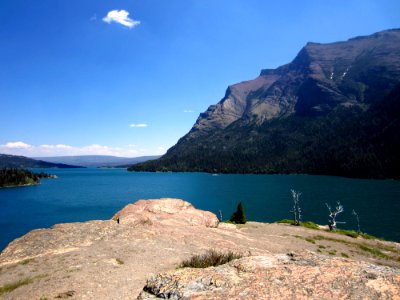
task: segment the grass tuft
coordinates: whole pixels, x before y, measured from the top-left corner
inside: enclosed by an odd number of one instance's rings
[[[304,240],[310,243],[315,244],[316,244],[316,241],[315,240],[311,238],[305,237]]]
[[[319,227],[316,223],[315,223],[311,221],[303,221],[305,222],[301,222],[300,225],[307,228],[312,229],[317,229],[318,231]]]
[[[331,232],[336,233],[348,236],[353,238],[357,238],[359,235],[358,233],[353,230],[337,229],[336,229]]]
[[[225,264],[235,259],[243,257],[243,255],[239,253],[231,252],[233,251],[224,252],[220,252],[213,249],[209,249],[206,253],[192,256],[191,258],[182,262],[177,268],[184,268],[188,267],[193,268],[206,268],[212,266],[216,266],[220,265]]]
[[[33,283],[34,280],[35,279],[27,277],[29,278],[22,279],[12,283],[4,284],[4,285],[0,287],[0,296],[6,293],[8,293],[16,289],[21,286]]]
[[[364,238],[365,239],[384,240],[385,239],[381,238],[365,233],[357,233],[356,231],[352,230],[338,229],[336,229],[332,231],[327,231],[330,232],[345,235],[353,238],[357,238],[360,236]]]
[[[373,256],[380,257],[384,259],[390,259],[391,257],[387,255],[382,252],[377,248],[369,246],[362,244],[360,244],[359,247],[359,249],[365,252],[367,252],[373,255]]]
[[[282,224],[287,224],[294,225],[294,224],[293,220],[285,219],[283,219],[278,221],[275,223]]]
[[[20,265],[26,265],[33,261],[33,259],[31,258],[27,258],[29,259],[25,259],[19,262]]]
[[[319,229],[319,226],[315,223],[311,221],[303,221],[305,222],[300,222],[300,226],[311,229]],[[278,221],[275,223],[282,224],[287,224],[294,225],[294,224],[293,220],[285,219],[283,219]]]

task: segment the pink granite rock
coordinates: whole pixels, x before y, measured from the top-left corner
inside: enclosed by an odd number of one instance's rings
[[[133,226],[148,225],[163,225],[186,226],[194,226],[217,227],[219,221],[215,214],[194,208],[190,203],[180,199],[168,198],[163,198],[161,199],[140,200],[132,204],[129,204],[114,215],[113,219],[119,219],[120,224],[132,224]]]
[[[309,252],[304,252],[300,254],[253,256],[242,258],[221,266],[202,269],[196,268],[184,268],[151,276],[137,299],[143,300],[152,299],[213,299],[217,300],[234,299],[399,299],[400,291],[400,273],[398,269],[394,268],[379,266],[363,262],[359,262],[349,259],[328,257]]]

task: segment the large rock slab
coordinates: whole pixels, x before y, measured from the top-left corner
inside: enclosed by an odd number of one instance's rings
[[[217,227],[219,222],[215,214],[194,208],[193,205],[186,201],[179,199],[167,198],[158,199],[140,200],[132,204],[126,206],[114,215],[113,219],[117,220],[122,224],[130,224],[134,226],[143,225],[161,225],[190,226],[194,226]]]
[[[400,299],[400,270],[342,258],[331,258],[310,252],[304,252],[298,255],[293,253],[285,255],[272,255],[245,257],[221,266],[202,269],[186,268],[163,273],[150,277],[137,299],[243,299]]]
[[[345,273],[347,269],[357,265],[357,261],[364,263],[368,284],[379,288],[391,290],[398,282],[394,275],[400,267],[400,244],[382,241],[358,239],[319,230],[319,231],[297,226],[251,222],[244,225],[236,225],[221,223],[216,227],[206,227],[209,222],[197,221],[196,216],[206,216],[210,214],[215,223],[216,218],[213,214],[198,212],[184,201],[171,200],[145,201],[135,205],[134,211],[127,208],[118,214],[121,223],[111,220],[59,224],[47,229],[37,229],[13,241],[0,254],[0,287],[20,282],[28,283],[1,295],[0,299],[56,299],[67,296],[71,299],[84,299],[93,300],[104,299],[127,300],[135,299],[141,292],[152,274],[173,274],[179,264],[193,255],[200,254],[212,249],[242,253],[249,256],[239,261],[239,265],[233,263],[222,267],[199,270],[192,274],[209,282],[214,282],[229,295],[233,295],[225,285],[230,284],[240,293],[242,287],[249,285],[249,289],[266,288],[251,285],[250,280],[256,281],[273,273],[277,281],[287,265],[288,270],[298,265],[299,269],[293,269],[293,278],[287,277],[287,281],[282,281],[282,289],[289,289],[296,281],[296,274],[303,278],[309,272],[321,270],[316,276],[315,283],[327,276],[336,276],[335,272]],[[350,265],[345,262],[342,269],[338,268],[328,269],[328,262],[316,269],[310,268],[302,255],[287,257],[285,253],[291,252],[300,253],[305,249],[325,255],[325,260],[337,260],[336,256],[348,255],[352,260]],[[159,219],[154,215],[152,224],[137,222],[129,223],[130,214],[140,214],[137,207],[141,207],[144,215],[151,215],[150,211],[164,216]],[[243,294],[226,298],[256,299],[245,289]],[[257,267],[257,260],[260,265],[251,273],[253,262]],[[231,278],[227,277],[225,268],[229,268]],[[211,272],[209,277],[205,277],[202,271]],[[272,268],[266,269],[267,262],[271,262]],[[396,269],[382,267],[381,265],[391,266]],[[386,295],[383,290],[381,298],[385,299]],[[214,275],[219,269],[222,275]],[[323,257],[316,260],[324,261]],[[281,276],[290,276],[286,273]]]

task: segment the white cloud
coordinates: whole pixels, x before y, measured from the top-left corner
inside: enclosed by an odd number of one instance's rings
[[[78,155],[109,155],[125,157],[134,157],[146,155],[151,155],[155,154],[156,150],[149,152],[148,150],[136,147],[131,147],[134,145],[130,145],[123,147],[113,147],[97,144],[93,144],[80,147],[73,146],[62,144],[44,144],[36,146],[34,145],[29,145],[23,142],[10,142],[0,146],[0,153],[15,155],[19,155],[31,157],[59,156]]]
[[[110,24],[110,23],[115,22],[127,27],[132,28],[140,24],[140,21],[138,21],[128,18],[129,14],[130,13],[125,10],[114,10],[108,12],[107,16],[103,18],[103,21]]]
[[[13,142],[8,142],[0,145],[0,153],[5,154],[26,156],[29,157],[41,157],[64,156],[91,155],[108,155],[124,157],[134,157],[150,155],[164,155],[170,146],[164,145],[156,145],[148,147],[142,147],[141,145],[129,144],[121,146],[109,146],[98,144],[94,144],[79,146],[75,146],[63,144],[49,144],[31,145],[21,141],[17,141]],[[140,123],[135,125],[141,125]]]
[[[26,149],[31,147],[31,145],[25,143],[20,141],[16,142],[8,142],[8,143],[4,145],[0,145],[3,147],[11,149]]]
[[[182,112],[187,113],[192,113],[195,111],[191,110],[185,110]]]
[[[141,124],[131,124],[128,126],[135,128],[143,128],[148,127],[148,125],[143,123],[139,123]]]
[[[68,145],[58,144],[54,145],[50,145],[44,144],[45,145],[40,145],[39,147],[47,149],[72,149],[73,147]]]

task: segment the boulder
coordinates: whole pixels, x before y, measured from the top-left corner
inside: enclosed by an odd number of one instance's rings
[[[118,221],[122,224],[129,224],[133,226],[148,225],[163,225],[186,226],[194,226],[217,227],[219,222],[215,214],[194,208],[193,205],[180,199],[168,198],[162,198],[160,199],[140,200],[132,204],[129,204],[114,215],[113,219]]]
[[[394,268],[379,266],[363,262],[359,262],[349,259],[319,255],[305,250],[302,254],[270,255],[245,257],[217,267],[211,267],[203,269],[186,268],[158,274],[149,278],[143,290],[139,295],[137,299],[228,299],[396,299],[400,293],[400,271]]]

